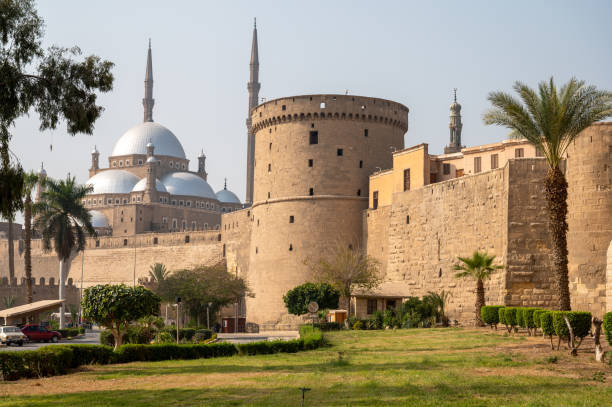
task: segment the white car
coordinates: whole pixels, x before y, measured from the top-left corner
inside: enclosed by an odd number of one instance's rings
[[[12,343],[22,346],[26,342],[28,341],[28,337],[22,333],[18,327],[12,326],[0,326],[0,342],[3,344],[9,345]]]

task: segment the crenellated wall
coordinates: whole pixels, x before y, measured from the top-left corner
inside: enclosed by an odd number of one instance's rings
[[[10,285],[7,277],[0,278],[0,301],[0,309],[5,309],[5,304],[4,299],[8,297],[13,297],[15,301],[13,306],[17,306],[26,304],[27,285],[25,278],[15,279]],[[51,277],[47,279],[41,277],[36,284],[36,278],[33,278],[33,285],[32,289],[33,297],[33,301],[50,300],[59,298],[59,290],[57,282],[57,278]],[[80,292],[79,287],[73,284],[73,279],[69,278],[66,284],[65,291],[66,304],[71,305],[78,305],[80,300]]]

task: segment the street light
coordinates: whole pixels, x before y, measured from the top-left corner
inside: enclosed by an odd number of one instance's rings
[[[207,313],[207,329],[211,330],[210,329],[209,312],[210,307],[212,306],[212,302],[208,302]]]
[[[177,297],[176,300],[177,315],[176,322],[176,339],[177,345],[179,342],[179,310],[181,301],[181,297]]]

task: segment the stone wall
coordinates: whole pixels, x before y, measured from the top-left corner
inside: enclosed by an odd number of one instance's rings
[[[11,297],[15,297],[15,302],[13,306],[18,306],[26,304],[26,296],[27,290],[25,278],[20,279],[18,283],[17,278],[9,285],[8,278],[4,277],[0,280],[0,309],[5,309],[4,298]],[[56,278],[51,277],[47,279],[41,277],[36,284],[36,279],[33,279],[33,301],[50,300],[58,299],[59,295],[59,290]],[[67,281],[65,293],[66,304],[71,305],[78,305],[80,301],[80,292],[79,287],[74,285],[71,277]]]

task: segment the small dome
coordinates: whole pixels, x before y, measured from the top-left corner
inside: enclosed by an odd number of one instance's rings
[[[202,178],[194,174],[186,172],[174,172],[166,175],[161,179],[166,188],[167,192],[173,195],[180,195],[193,196],[212,199],[216,199],[216,196],[213,190],[207,182]]]
[[[41,162],[41,167],[38,172],[38,175],[43,177],[47,176],[47,173],[45,169],[44,170],[44,166]]]
[[[144,155],[147,153],[146,148],[147,144],[152,143],[155,147],[155,154],[169,156],[184,159],[186,158],[182,145],[175,135],[167,128],[155,122],[144,122],[129,129],[116,143],[110,156],[116,156],[136,154],[140,154]]]
[[[455,111],[459,112],[461,109],[461,105],[455,101],[450,105],[450,109],[451,111]]]
[[[216,196],[219,201],[223,203],[241,204],[241,203],[238,197],[231,191],[226,189],[222,189],[216,193]]]
[[[140,192],[145,190],[147,181],[146,177],[140,180],[133,188],[131,192]],[[167,191],[163,183],[158,179],[156,179],[155,187],[158,192],[167,192]]]
[[[148,163],[151,162],[149,163],[154,163],[158,161],[154,156],[151,156],[147,158],[146,162]]]
[[[126,194],[130,192],[139,180],[137,176],[125,170],[107,170],[94,175],[84,184],[93,186],[93,191],[89,193],[91,194],[125,193]]]
[[[89,212],[91,216],[91,223],[94,228],[106,228],[110,226],[108,221],[106,217],[103,213],[96,210],[90,210]]]

